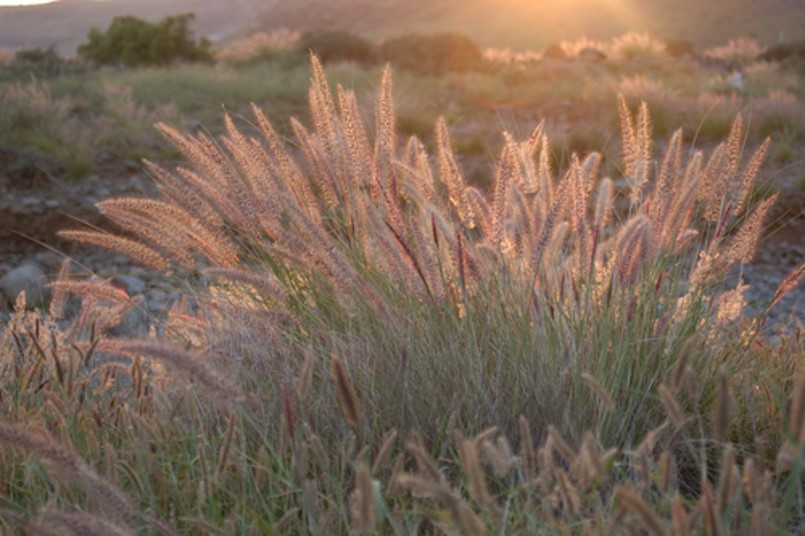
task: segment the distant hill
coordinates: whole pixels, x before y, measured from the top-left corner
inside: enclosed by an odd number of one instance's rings
[[[89,30],[93,27],[104,30],[115,16],[132,15],[152,21],[157,21],[168,15],[194,11],[198,15],[194,28],[198,36],[204,35],[215,40],[237,32],[252,24],[260,11],[273,5],[273,0],[107,0],[100,2],[89,0],[62,0],[51,4],[23,7],[0,7],[0,47],[16,48],[21,47],[56,46],[60,53],[67,56],[73,55],[78,44],[84,40]]]
[[[468,34],[485,46],[540,49],[550,43],[583,36],[604,39],[630,31],[648,32],[662,38],[686,39],[701,47],[724,43],[732,36],[750,36],[768,44],[805,38],[805,0],[104,0],[62,0],[53,4],[25,7],[0,7],[0,47],[41,46],[55,45],[63,55],[72,55],[91,27],[105,29],[114,16],[130,14],[154,21],[168,15],[191,11],[197,13],[196,33],[216,40],[252,29],[292,28],[297,29],[346,29],[377,38],[412,31],[458,31]]]
[[[277,0],[274,6],[265,10],[259,22],[263,28],[287,27],[301,29],[342,28],[379,37],[410,31],[454,30],[464,32],[487,46],[523,48],[541,48],[552,42],[584,36],[605,39],[630,31],[648,32],[662,38],[686,39],[701,47],[724,43],[731,37],[748,36],[768,44],[805,38],[805,0]]]

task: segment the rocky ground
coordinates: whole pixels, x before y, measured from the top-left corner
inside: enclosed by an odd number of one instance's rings
[[[73,271],[78,274],[95,273],[104,278],[109,278],[133,296],[143,296],[142,306],[126,320],[120,334],[132,335],[145,333],[150,322],[164,313],[179,294],[163,274],[141,268],[126,258],[95,248],[87,248],[60,239],[56,234],[58,230],[87,224],[108,227],[93,205],[98,201],[112,196],[129,195],[152,195],[157,191],[150,177],[138,170],[112,179],[93,176],[76,183],[63,183],[41,177],[32,188],[13,188],[8,181],[0,181],[0,189],[7,192],[0,200],[0,326],[8,319],[15,296],[24,288],[32,301],[45,300],[44,284],[57,273],[63,259],[68,256],[74,259]],[[735,269],[729,274],[728,283],[734,285],[739,275],[750,287],[748,312],[763,310],[781,280],[805,259],[805,192],[783,183],[783,194],[770,219],[772,232],[763,243],[753,263]],[[774,338],[778,327],[805,324],[805,285],[801,285],[772,310],[769,337]]]

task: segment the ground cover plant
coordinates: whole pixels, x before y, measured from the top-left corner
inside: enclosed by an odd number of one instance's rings
[[[627,34],[608,41],[579,40],[563,42],[565,60],[552,59],[547,51],[488,50],[476,67],[468,68],[478,59],[476,46],[454,36],[431,36],[435,46],[457,50],[449,64],[436,65],[409,35],[387,41],[397,53],[388,55],[395,69],[398,91],[398,126],[403,133],[418,135],[429,150],[434,149],[432,118],[441,114],[452,127],[454,148],[467,168],[468,181],[485,189],[492,183],[484,169],[502,145],[502,139],[487,134],[504,129],[519,133],[520,123],[545,119],[555,161],[565,165],[573,151],[597,150],[603,154],[606,174],[611,161],[620,166],[617,138],[612,135],[619,121],[611,103],[622,93],[633,107],[644,99],[652,109],[655,135],[666,139],[681,125],[699,147],[714,145],[728,135],[733,118],[740,112],[746,119],[747,142],[757,144],[770,134],[778,147],[789,147],[791,165],[803,160],[800,149],[805,118],[800,72],[783,63],[756,60],[745,65],[743,90],[736,89],[721,59],[712,64],[691,56],[676,58],[668,54],[660,41],[647,35]],[[92,173],[111,173],[108,163],[141,157],[160,160],[166,156],[152,125],[156,121],[201,126],[213,133],[223,133],[222,104],[235,116],[249,116],[248,102],[255,102],[270,113],[282,135],[291,134],[288,119],[305,111],[308,48],[294,32],[278,32],[274,35],[258,34],[221,48],[216,65],[196,64],[130,69],[63,69],[58,76],[40,79],[37,70],[28,70],[27,54],[17,63],[20,69],[0,66],[0,97],[4,104],[0,119],[7,128],[0,130],[0,143],[25,156],[32,151],[46,155],[75,178]],[[341,61],[328,65],[332,78],[355,89],[361,106],[369,105],[383,67]],[[591,64],[574,58],[578,51],[593,46],[608,56],[604,62]],[[723,46],[706,51],[709,57],[723,51],[760,49],[758,43],[741,39],[744,48]],[[420,58],[421,72],[409,72],[411,53]],[[32,158],[15,158],[11,175]],[[111,137],[100,135],[98,124],[116,133]],[[48,69],[52,59],[49,55],[37,68]],[[129,90],[119,107],[127,113],[117,114],[118,103]],[[316,46],[339,41],[323,39]],[[375,44],[377,58],[385,58]]]
[[[27,310],[23,294],[0,340],[0,520],[33,533],[316,533],[524,533],[783,534],[801,530],[805,452],[805,348],[795,335],[776,347],[763,343],[764,316],[742,317],[744,285],[722,288],[726,269],[751,259],[775,196],[756,202],[749,196],[769,147],[768,139],[744,155],[744,121],[738,116],[724,141],[706,152],[684,150],[683,132],[673,132],[663,152],[653,150],[649,109],[618,100],[624,167],[617,176],[600,178],[600,154],[574,154],[563,169],[555,169],[543,123],[522,139],[505,133],[489,195],[466,183],[444,120],[436,121],[432,153],[415,136],[403,140],[396,129],[390,70],[384,72],[370,129],[353,92],[330,87],[315,57],[309,98],[311,126],[292,120],[293,143],[284,140],[257,105],[249,123],[225,115],[222,137],[186,133],[161,123],[159,130],[186,158],[176,169],[146,163],[161,192],[160,198],[113,198],[97,205],[120,233],[87,228],[63,231],[64,237],[127,254],[144,265],[171,274],[184,295],[145,340],[112,338],[108,330],[139,303],[106,281],[71,277],[69,261],[51,286],[53,298],[48,311]],[[804,263],[768,298],[768,311],[805,276]]]

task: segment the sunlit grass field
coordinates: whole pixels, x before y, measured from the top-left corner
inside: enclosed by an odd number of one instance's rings
[[[0,527],[35,534],[791,534],[804,530],[805,344],[795,326],[778,344],[766,342],[766,314],[805,277],[805,264],[785,278],[758,316],[743,315],[745,286],[724,288],[726,271],[753,258],[777,194],[756,195],[771,173],[801,157],[803,137],[801,76],[776,64],[748,64],[740,91],[725,72],[660,54],[647,44],[639,57],[612,54],[607,62],[533,61],[496,52],[482,70],[424,75],[378,65],[320,64],[317,58],[282,52],[254,61],[162,69],[114,70],[0,85],[1,140],[54,154],[75,178],[104,169],[99,150],[119,159],[140,159],[160,191],[157,198],[112,198],[97,205],[116,232],[84,227],[62,231],[63,238],[126,255],[169,278],[182,295],[145,339],[115,338],[109,331],[140,302],[107,281],[76,279],[65,262],[46,308],[30,308],[21,296],[0,340]]]

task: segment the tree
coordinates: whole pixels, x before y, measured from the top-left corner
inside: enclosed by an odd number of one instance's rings
[[[166,65],[176,61],[212,61],[211,42],[203,37],[198,43],[194,40],[190,24],[196,18],[192,12],[168,17],[156,24],[131,16],[116,17],[105,33],[93,28],[88,34],[88,42],[81,44],[77,52],[83,57],[99,65],[124,65],[129,67],[147,65]]]

